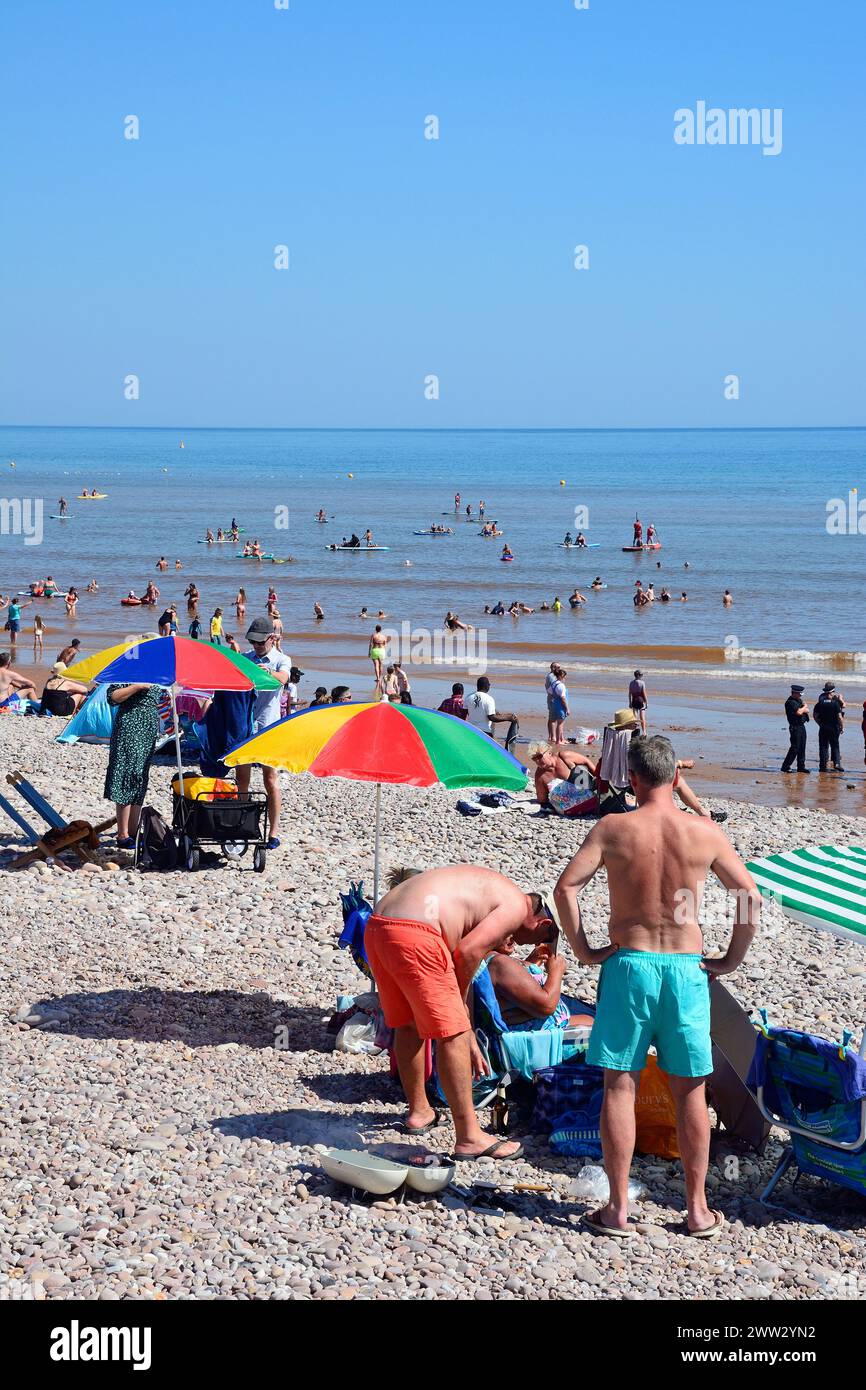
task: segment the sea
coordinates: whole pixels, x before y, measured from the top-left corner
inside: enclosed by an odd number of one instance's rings
[[[671,727],[723,754],[734,732],[747,764],[761,748],[774,764],[784,727],[779,713],[791,680],[802,680],[810,700],[830,678],[857,708],[866,696],[863,601],[866,537],[857,488],[866,444],[866,429],[636,430],[324,430],[189,429],[3,427],[0,431],[0,593],[20,593],[47,574],[80,594],[77,617],[68,620],[61,597],[25,608],[19,665],[28,651],[30,614],[40,611],[48,629],[46,664],[70,636],[79,635],[84,653],[153,626],[165,602],[177,602],[182,634],[188,620],[182,590],[195,579],[204,620],[220,605],[226,631],[235,631],[234,600],[240,585],[247,591],[247,619],[264,612],[270,584],[276,589],[287,649],[316,685],[355,680],[358,699],[369,697],[368,623],[357,615],[383,611],[425,703],[437,703],[455,678],[487,670],[502,701],[525,714],[544,707],[539,686],[553,658],[566,664],[577,724],[601,724],[624,699],[633,669],[642,669],[652,701]],[[207,529],[228,528],[233,518],[276,562],[238,559],[239,546],[203,544]],[[635,516],[656,529],[662,550],[629,554]],[[162,592],[158,611],[120,606],[129,589],[140,595],[152,577]],[[442,645],[447,610],[474,629],[466,647]],[[671,601],[636,610],[632,598],[636,580],[671,592]],[[370,528],[379,550],[343,552],[328,548]],[[484,608],[516,600],[535,610],[518,618],[485,616]],[[478,519],[481,501],[503,537],[483,539]],[[563,549],[564,535],[582,530],[591,549]],[[434,523],[451,528],[450,536],[417,535]],[[576,586],[588,601],[573,611],[567,600]],[[60,497],[68,502],[69,518],[58,521]],[[100,500],[80,500],[83,490],[107,494]],[[538,611],[559,597],[561,613]],[[500,559],[506,541],[515,558]]]
[[[866,429],[577,431],[221,430],[5,427],[0,430],[0,466],[5,472],[0,523],[0,589],[14,592],[48,573],[82,593],[77,623],[89,632],[122,631],[118,601],[131,588],[140,593],[163,553],[173,568],[161,586],[165,598],[195,578],[206,608],[233,601],[239,582],[256,600],[275,581],[285,626],[304,626],[318,600],[334,627],[345,626],[365,603],[433,628],[450,608],[468,623],[481,623],[484,606],[517,599],[534,608],[558,595],[568,611],[500,622],[496,640],[542,661],[550,642],[606,659],[618,650],[654,651],[665,660],[759,677],[803,666],[856,672],[864,658],[863,579],[866,544],[851,503],[866,445]],[[206,528],[226,527],[233,519],[290,569],[237,561],[235,545],[203,546]],[[14,498],[43,503],[42,542],[12,533]],[[659,553],[627,554],[634,516],[655,527],[663,546]],[[370,528],[383,550],[359,555],[330,552],[327,545]],[[672,593],[671,604],[636,611],[630,598],[637,578]],[[464,512],[468,503],[477,519],[480,501],[505,536],[487,541]],[[608,587],[574,614],[566,602],[576,584],[584,594],[596,576]],[[559,548],[566,533],[581,530],[594,548],[583,551]],[[451,537],[416,536],[434,522],[454,527]],[[61,495],[69,502],[70,520],[55,520]],[[103,501],[78,501],[83,489],[107,493]],[[100,582],[98,597],[83,594],[92,575]],[[506,567],[499,558],[505,540],[515,556]],[[330,518],[325,526],[313,520],[320,507]],[[726,587],[735,599],[732,608],[721,605]]]

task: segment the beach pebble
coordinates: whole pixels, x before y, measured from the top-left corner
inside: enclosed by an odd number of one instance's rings
[[[855,1195],[785,1178],[776,1195],[788,1210],[783,1223],[755,1201],[778,1161],[783,1135],[774,1130],[762,1156],[738,1155],[737,1177],[727,1178],[724,1159],[713,1160],[710,1187],[729,1224],[711,1244],[683,1238],[683,1184],[679,1164],[636,1158],[633,1173],[648,1189],[633,1213],[639,1233],[629,1242],[593,1237],[578,1224],[584,1205],[568,1194],[581,1162],[554,1157],[542,1137],[524,1136],[527,1151],[519,1162],[462,1165],[456,1180],[477,1196],[479,1179],[501,1182],[516,1212],[475,1204],[448,1190],[436,1197],[359,1199],[324,1175],[318,1160],[328,1147],[423,1152],[423,1142],[394,1134],[405,1107],[386,1058],[335,1052],[326,1025],[340,995],[361,995],[370,985],[336,941],[342,921],[338,893],[373,870],[369,786],[334,779],[282,778],[287,832],[261,877],[244,864],[190,873],[142,874],[103,858],[104,872],[51,870],[7,875],[0,905],[0,1075],[7,1126],[0,1131],[0,1300],[21,1280],[41,1299],[446,1300],[830,1299],[863,1297],[855,1282],[866,1259],[861,1213]],[[455,813],[456,794],[440,788],[388,788],[383,796],[383,871],[407,861],[424,866],[460,859],[490,864],[527,885],[548,881],[573,853],[589,827],[517,814],[466,821]],[[750,1012],[766,1006],[772,1019],[835,1038],[844,1026],[860,1029],[865,965],[856,943],[819,935],[784,919],[759,931],[742,968],[724,982]],[[63,813],[102,819],[105,749],[77,744],[59,754],[44,720],[18,720],[15,752],[30,766],[33,781]],[[863,844],[863,821],[726,801],[729,831],[745,857],[828,840]],[[603,940],[608,898],[603,874],[583,893],[584,917],[593,943]],[[593,1001],[598,975],[567,957],[566,990]],[[148,799],[165,811],[170,768],[155,765]],[[543,1184],[551,1190],[533,1195],[506,1191],[515,1179]],[[719,950],[730,930],[709,919],[706,938]],[[445,1125],[430,1147],[447,1153],[454,1130]]]

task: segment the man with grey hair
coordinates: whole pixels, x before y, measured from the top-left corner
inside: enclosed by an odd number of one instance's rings
[[[633,738],[628,751],[629,777],[638,805],[634,814],[604,817],[591,831],[559,879],[554,896],[568,940],[581,964],[602,964],[595,1017],[586,1060],[605,1069],[605,1091],[601,1123],[604,1164],[610,1186],[609,1202],[585,1220],[598,1235],[626,1236],[634,1233],[628,1222],[628,1179],[635,1138],[635,1097],[650,1045],[655,1045],[661,1070],[667,1071],[676,1108],[679,1145],[685,1171],[688,1233],[693,1236],[714,1236],[723,1224],[723,1216],[707,1207],[705,1187],[710,1137],[704,1078],[712,1071],[709,977],[738,970],[754,935],[761,900],[753,879],[725,835],[711,819],[682,815],[672,796],[679,776],[673,747],[665,737]],[[705,881],[710,869],[736,899],[732,937],[724,956],[705,958],[698,912]],[[591,948],[581,921],[577,895],[603,866],[607,871],[610,906],[609,946]]]

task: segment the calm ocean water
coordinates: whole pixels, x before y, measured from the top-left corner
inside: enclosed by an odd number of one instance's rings
[[[784,669],[792,662],[856,664],[864,633],[862,592],[866,536],[827,533],[827,503],[857,485],[866,430],[718,431],[330,431],[2,428],[0,442],[4,498],[44,498],[44,541],[28,547],[20,535],[0,536],[0,591],[20,590],[47,573],[81,592],[78,631],[120,634],[130,627],[118,599],[155,576],[165,598],[179,599],[189,578],[196,578],[206,616],[219,604],[228,610],[240,582],[246,584],[251,612],[263,610],[268,582],[275,581],[286,630],[313,630],[313,599],[323,603],[331,631],[359,633],[355,616],[361,604],[425,626],[438,626],[449,606],[469,622],[483,622],[483,604],[520,598],[532,606],[587,586],[598,573],[609,587],[581,612],[531,616],[491,629],[512,662],[541,663],[553,643],[603,660],[648,647],[672,664],[733,664],[742,670]],[[476,514],[481,498],[516,555],[509,567],[499,562],[501,543],[479,539],[476,526],[461,522],[452,538],[415,537],[412,530],[446,519],[457,489]],[[260,567],[234,560],[235,546],[199,546],[206,527],[227,526],[233,516],[277,556],[293,555],[293,565]],[[370,526],[388,552],[366,555],[329,554],[326,543]],[[635,513],[658,529],[664,548],[657,556],[623,554]],[[630,599],[637,576],[690,599],[636,613]],[[575,507],[588,509],[586,536],[599,547],[584,553],[557,548],[566,530],[575,530]],[[70,521],[48,520],[61,494],[70,501]],[[109,493],[103,502],[76,501],[83,486]],[[57,601],[47,606],[55,632],[66,627]],[[173,571],[159,579],[153,566],[164,553]],[[92,574],[102,587],[95,599],[83,593]],[[735,597],[734,609],[724,611],[720,597],[727,586]],[[313,523],[319,506],[334,518],[327,527]],[[274,527],[280,508],[288,508],[289,530]],[[724,659],[725,642],[739,654]]]

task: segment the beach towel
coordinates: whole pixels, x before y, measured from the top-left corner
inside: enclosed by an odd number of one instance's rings
[[[86,698],[78,710],[54,740],[63,744],[70,744],[78,742],[109,744],[117,707],[109,704],[107,697],[107,685],[98,685]]]
[[[200,745],[199,763],[202,774],[208,777],[227,777],[229,769],[222,760],[228,752],[246,739],[252,736],[255,692],[239,692],[217,691],[203,721],[194,723],[193,728]]]

